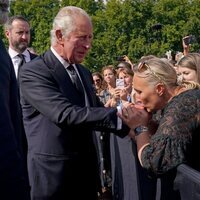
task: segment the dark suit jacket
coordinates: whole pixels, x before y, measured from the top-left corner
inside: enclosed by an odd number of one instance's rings
[[[32,60],[38,56],[38,55],[31,53],[28,49],[28,51],[30,55],[30,59]]]
[[[51,51],[47,51],[45,54],[26,64],[22,68],[20,74],[21,100],[23,112],[24,124],[28,142],[28,160],[29,176],[32,189],[31,193],[33,198],[37,196],[40,199],[50,199],[50,197],[55,200],[71,198],[72,199],[95,199],[96,193],[96,186],[98,170],[95,147],[93,142],[94,138],[93,130],[106,130],[115,131],[117,122],[116,108],[109,108],[99,107],[100,103],[94,92],[92,85],[92,78],[90,72],[81,65],[76,65],[84,85],[90,105],[90,107],[86,107],[84,95],[79,93],[73,85],[69,76],[62,64],[58,60]]]
[[[22,156],[21,141],[21,128],[20,124],[21,117],[18,90],[18,88],[13,67],[12,62],[1,40],[0,41],[0,92],[1,90],[0,99],[0,113],[1,111],[0,120],[0,158],[1,162],[0,167],[0,199],[12,200],[14,199],[18,200],[22,200],[29,199],[29,188],[27,180],[26,171],[24,167],[24,161]]]
[[[21,144],[22,148],[22,149],[25,159],[27,159],[27,154],[28,148],[27,141],[24,128],[23,121],[24,120],[21,120],[22,126],[22,146]],[[31,53],[28,49],[28,51],[30,55],[30,60],[32,60],[38,56],[38,55]],[[18,73],[20,72],[19,70]]]

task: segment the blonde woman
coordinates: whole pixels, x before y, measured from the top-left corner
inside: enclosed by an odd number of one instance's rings
[[[131,136],[136,141],[138,152],[138,157],[142,166],[150,172],[160,177],[162,186],[161,195],[161,199],[179,200],[180,198],[179,193],[173,189],[174,180],[176,175],[176,167],[182,163],[186,163],[196,169],[200,169],[200,157],[199,153],[200,149],[199,145],[200,137],[200,92],[198,83],[184,81],[180,84],[177,83],[177,77],[176,72],[169,62],[156,58],[154,58],[139,64],[137,70],[135,71],[133,81],[135,90],[140,97],[140,98],[145,109],[138,109],[132,105],[129,106],[123,109],[123,115],[119,114],[123,120],[131,129]],[[150,124],[151,114],[158,110],[162,110],[160,120],[154,135],[149,126]]]
[[[178,71],[182,78],[187,81],[194,81],[200,84],[200,54],[198,53],[190,53],[185,56],[179,61],[177,67],[178,65]]]

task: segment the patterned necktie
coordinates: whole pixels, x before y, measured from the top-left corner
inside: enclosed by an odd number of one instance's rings
[[[76,70],[75,70],[73,65],[69,65],[67,68],[67,71],[70,73],[72,81],[78,91],[82,93],[84,92],[83,89],[82,82],[81,84],[80,78],[79,78],[77,73]]]

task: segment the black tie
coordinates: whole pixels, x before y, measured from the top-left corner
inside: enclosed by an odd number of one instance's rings
[[[71,76],[72,81],[78,91],[83,93],[83,87],[81,83],[80,78],[79,78],[77,73],[76,70],[75,70],[73,65],[69,65],[67,68],[67,69]]]
[[[25,62],[26,64],[25,57],[23,54],[18,54],[18,57],[21,59],[19,63],[18,69],[18,73],[19,75],[19,71],[21,67]]]

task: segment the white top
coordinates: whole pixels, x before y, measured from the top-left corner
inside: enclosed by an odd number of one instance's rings
[[[14,68],[16,76],[17,77],[18,75],[18,68],[21,61],[21,58],[19,57],[18,56],[19,53],[9,47],[8,52],[11,58]],[[30,59],[30,54],[27,49],[21,54],[23,54],[26,62],[28,62],[32,59]]]

